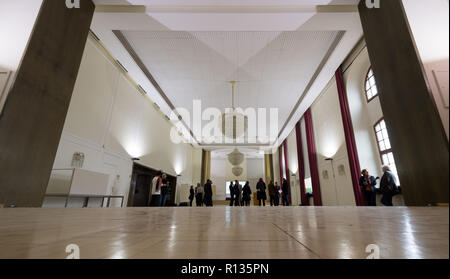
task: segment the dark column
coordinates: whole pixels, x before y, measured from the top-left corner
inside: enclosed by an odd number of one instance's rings
[[[38,207],[42,205],[64,124],[83,53],[95,7],[91,0],[81,0],[80,8],[67,9],[66,1],[44,0],[25,53],[4,107],[0,120],[0,202],[8,206],[13,205],[21,207]]]
[[[381,1],[381,8],[370,9],[366,7],[365,1],[361,1],[359,5],[360,15],[368,49],[379,91],[381,104],[390,136],[406,204],[412,206],[421,206],[439,203],[449,203],[449,155],[448,142],[431,91],[428,86],[426,78],[401,0]]]

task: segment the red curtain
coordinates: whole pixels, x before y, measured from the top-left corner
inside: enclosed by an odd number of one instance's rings
[[[284,152],[285,170],[286,175],[286,179],[290,188],[291,185],[290,176],[290,174],[288,160],[288,152],[287,143],[287,139],[286,139],[283,144]],[[289,195],[289,203],[292,204],[292,200],[291,196],[293,195]]]
[[[304,158],[302,141],[301,134],[301,121],[299,121],[296,125],[296,136],[297,150],[298,164],[298,168],[300,184],[301,200],[301,204],[304,206],[309,206],[309,201],[306,197],[305,173]]]
[[[308,149],[308,153],[309,161],[311,176],[313,192],[314,206],[322,206],[321,192],[320,185],[318,169],[317,158],[313,129],[312,120],[311,109],[308,109],[305,113],[304,117],[306,125],[306,133]]]
[[[361,172],[357,149],[352,122],[346,90],[345,85],[343,79],[343,74],[341,68],[336,71],[335,75],[338,91],[339,98],[343,124],[349,161],[350,165],[350,172],[352,180],[356,204],[358,206],[365,206],[365,202],[359,185],[360,172]]]

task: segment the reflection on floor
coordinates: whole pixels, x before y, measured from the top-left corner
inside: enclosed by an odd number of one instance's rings
[[[211,209],[205,208],[140,208],[118,209],[0,209],[0,258],[67,258],[66,247],[70,244],[79,245],[81,258],[171,258],[235,258],[240,259],[257,258],[367,258],[366,247],[371,244],[377,244],[382,258],[449,258],[449,208],[382,208],[326,207],[320,208],[308,207],[272,208],[240,208],[216,207]]]

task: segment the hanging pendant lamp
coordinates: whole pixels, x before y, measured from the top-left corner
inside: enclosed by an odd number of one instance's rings
[[[242,164],[245,158],[244,154],[240,152],[236,147],[233,152],[228,155],[228,160],[232,166],[238,166]]]
[[[231,111],[223,113],[220,118],[218,123],[221,131],[224,136],[230,139],[236,140],[238,138],[242,137],[248,129],[248,117],[244,114],[236,110],[235,105],[235,86],[236,82],[231,80],[232,90],[232,107]]]

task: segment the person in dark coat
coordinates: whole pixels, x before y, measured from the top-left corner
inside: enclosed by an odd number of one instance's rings
[[[248,181],[247,181],[243,188],[243,202],[245,206],[250,206],[251,196],[252,192]]]
[[[289,198],[290,194],[290,187],[286,179],[284,178],[283,177],[282,192],[282,202],[283,206],[290,206]]]
[[[232,181],[229,186],[230,196],[230,206],[233,206],[234,204],[235,195],[234,190],[234,186],[233,181]]]
[[[191,186],[190,189],[190,193],[189,197],[190,203],[190,207],[192,207],[193,202],[195,195],[195,191],[193,186]]]
[[[274,184],[271,180],[268,186],[269,195],[270,199],[270,205],[273,206],[275,205],[275,199],[277,195],[277,189],[276,189]]]
[[[281,188],[278,184],[278,182],[275,182],[275,187],[276,193],[274,199],[275,197],[274,204],[275,206],[279,206],[280,202],[280,194]]]
[[[239,188],[242,187],[239,183],[240,182],[236,180],[234,183],[233,189],[234,195],[234,206],[240,206],[241,204],[241,197],[240,193]]]
[[[196,203],[197,207],[202,207],[203,205],[203,199],[204,187],[199,183],[198,183],[196,188],[195,191]]]
[[[207,207],[212,207],[213,205],[212,197],[213,195],[212,186],[212,182],[209,178],[204,186],[204,202]]]
[[[168,201],[170,198],[170,182],[168,179],[167,174],[163,173],[161,177],[162,177],[161,184],[161,198],[160,207],[164,207],[166,206]]]
[[[392,198],[397,194],[398,194],[398,187],[396,183],[396,179],[394,175],[391,171],[389,166],[384,166],[383,169],[384,174],[383,175],[380,182],[380,190],[383,195],[381,201],[382,204],[386,206],[393,206]]]
[[[240,206],[244,206],[243,195],[243,185],[239,184],[238,186],[239,196],[240,200],[239,198],[239,204]]]
[[[242,190],[242,184],[241,186],[238,180],[236,180],[233,188],[234,190],[234,196],[235,194],[234,200],[235,206],[241,206]]]
[[[258,182],[256,187],[257,191],[257,198],[259,202],[259,206],[263,205],[264,206],[265,206],[265,202],[267,198],[266,191],[266,185],[263,180],[261,177]]]
[[[242,186],[237,179],[234,184],[234,206],[241,206],[242,198]]]
[[[361,172],[361,176],[359,182],[365,201],[367,206],[376,206],[376,189],[375,187],[377,183],[375,177],[370,175],[367,169],[365,169]]]

